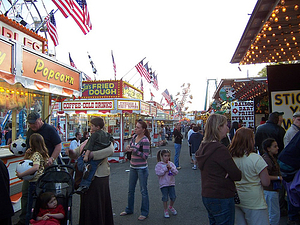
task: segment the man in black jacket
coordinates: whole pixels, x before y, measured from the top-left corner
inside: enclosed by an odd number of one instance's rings
[[[269,118],[266,123],[259,126],[257,128],[255,135],[255,146],[258,147],[259,151],[261,154],[263,153],[262,144],[263,141],[268,138],[274,138],[276,141],[278,145],[279,149],[278,154],[283,150],[284,146],[283,140],[285,133],[285,129],[278,125],[279,118],[279,114],[281,113],[275,112],[274,112],[269,115]]]

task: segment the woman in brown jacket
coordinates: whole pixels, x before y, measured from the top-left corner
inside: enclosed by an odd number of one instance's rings
[[[210,223],[216,225],[221,224],[234,225],[235,213],[235,205],[234,201],[235,187],[234,181],[237,181],[241,179],[241,172],[237,167],[232,158],[228,150],[224,145],[220,143],[220,140],[226,136],[228,131],[227,120],[225,116],[218,114],[212,114],[208,119],[205,126],[205,131],[204,138],[200,147],[196,153],[196,157],[201,174],[202,192],[202,201],[207,210]]]

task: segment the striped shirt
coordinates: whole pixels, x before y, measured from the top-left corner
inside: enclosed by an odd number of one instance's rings
[[[130,166],[133,168],[146,168],[147,166],[147,159],[150,152],[150,143],[147,137],[145,136],[137,143],[135,143],[135,142],[137,135],[135,135],[132,139],[130,144],[130,148],[134,148],[133,149],[130,162]]]

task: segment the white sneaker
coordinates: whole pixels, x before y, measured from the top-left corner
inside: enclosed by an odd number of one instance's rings
[[[170,207],[169,205],[169,209],[173,215],[177,215],[177,211],[173,208],[175,207]]]
[[[197,167],[195,166],[192,167],[193,170],[197,170]]]
[[[169,218],[170,216],[169,217],[169,213],[166,209],[166,211],[164,211],[164,216],[165,218]]]

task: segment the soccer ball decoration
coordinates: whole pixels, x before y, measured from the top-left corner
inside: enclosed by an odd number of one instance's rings
[[[22,161],[17,165],[17,166],[16,170],[20,173],[22,173],[27,170],[33,167],[33,161],[27,159]],[[33,178],[35,176],[36,172],[35,173],[22,177],[23,180],[29,180]]]
[[[19,156],[24,155],[27,148],[26,141],[20,137],[19,138],[15,140],[11,143],[11,147],[10,147],[12,152],[15,156]]]

